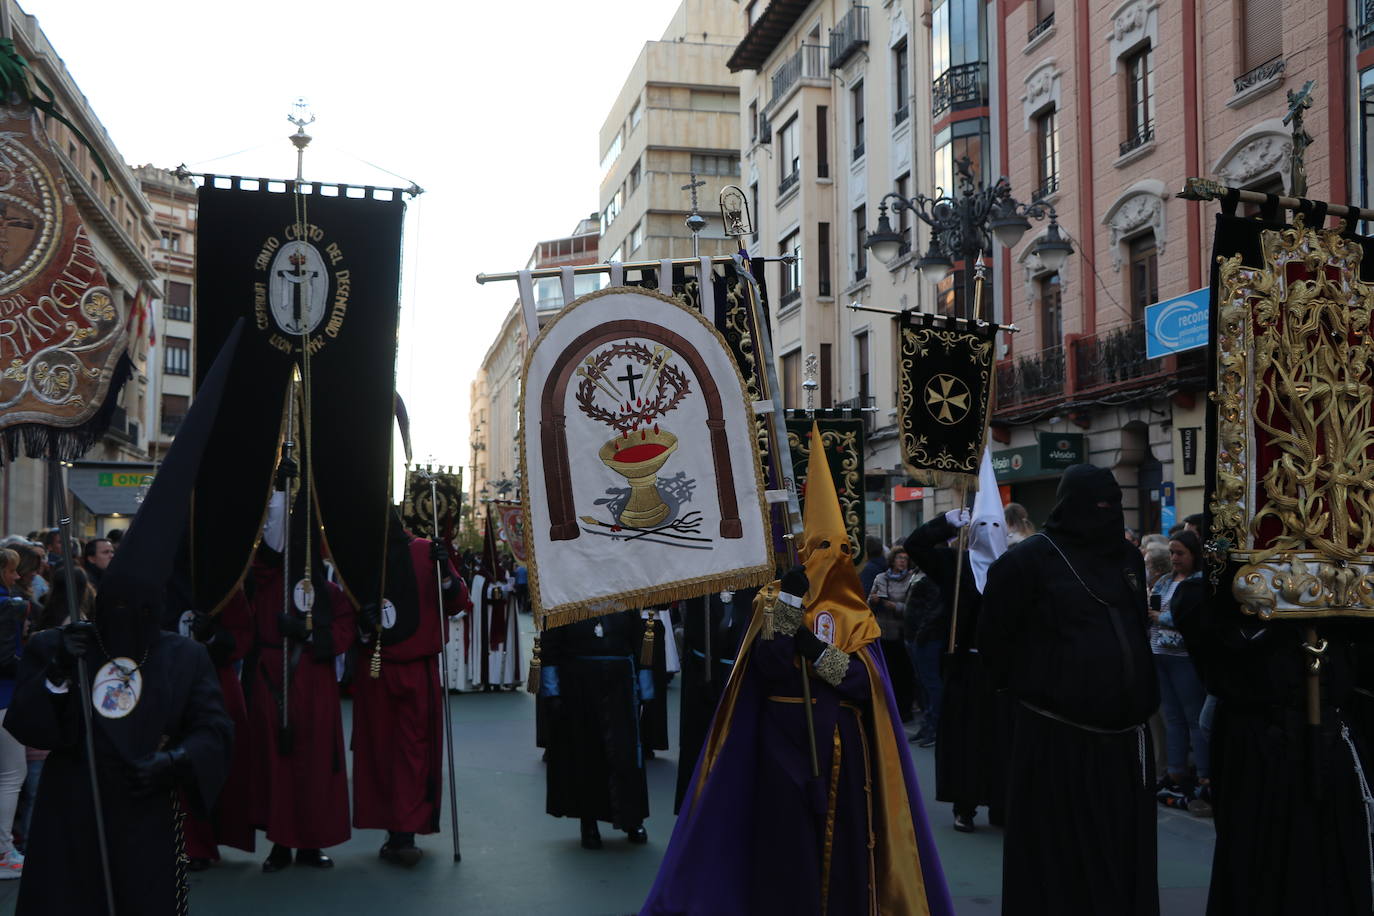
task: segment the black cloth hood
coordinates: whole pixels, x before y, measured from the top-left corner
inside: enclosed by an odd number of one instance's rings
[[[420,627],[421,613],[417,575],[411,549],[414,537],[405,527],[399,512],[392,505],[388,522],[385,597],[391,601],[395,612],[395,621],[393,626],[382,631],[382,644],[388,646],[401,643],[415,634]]]
[[[1122,540],[1125,525],[1121,489],[1110,470],[1089,464],[1080,464],[1068,468],[1062,476],[1057,493],[1058,501],[1044,528],[1059,540],[1072,541],[1079,547],[1088,547],[1095,552],[1114,551],[1117,546],[1116,541]]]

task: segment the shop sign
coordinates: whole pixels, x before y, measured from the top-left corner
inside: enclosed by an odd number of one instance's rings
[[[1038,435],[1039,452],[1038,456],[1041,470],[1061,470],[1086,461],[1086,447],[1084,434],[1043,432]]]

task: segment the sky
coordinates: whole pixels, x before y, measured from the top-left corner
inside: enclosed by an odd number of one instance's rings
[[[296,98],[304,97],[317,118],[305,162],[306,179],[426,189],[407,209],[397,387],[410,410],[415,460],[467,466],[469,389],[476,370],[517,295],[513,282],[478,286],[475,275],[523,268],[536,241],[567,235],[579,220],[599,209],[599,129],[644,43],[661,37],[679,0],[573,4],[548,0],[462,4],[412,0],[359,3],[348,0],[233,0],[232,4],[176,0],[19,0],[49,38],[127,163],[256,177],[293,178],[296,164],[287,117]]]

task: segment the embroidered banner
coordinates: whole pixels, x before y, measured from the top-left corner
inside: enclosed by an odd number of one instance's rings
[[[698,312],[663,294],[620,286],[581,297],[545,327],[527,355],[524,373],[521,449],[532,593],[536,605],[551,627],[618,609],[637,608],[707,593],[725,587],[767,583],[773,577],[752,408],[738,369],[719,333]]]
[[[0,461],[17,458],[21,438],[29,455],[77,458],[107,429],[117,393],[132,369],[127,359],[128,311],[117,303],[89,240],[51,144],[29,104],[0,106],[0,305]]]
[[[865,517],[864,422],[862,418],[846,416],[843,410],[815,410],[815,418],[824,446],[828,453],[828,463],[840,505],[841,513],[853,547],[853,558],[864,557]],[[806,485],[810,462],[812,418],[803,410],[787,411],[786,428],[800,504],[804,513],[806,497]]]
[[[898,409],[902,459],[915,474],[920,471],[977,476],[988,427],[994,334],[993,330],[922,313],[904,312],[900,322],[899,388]]]
[[[1207,484],[1209,575],[1222,603],[1234,600],[1243,612],[1263,617],[1374,616],[1374,342],[1374,239],[1307,227],[1298,215],[1290,227],[1218,215],[1213,258],[1211,376],[1214,396],[1208,412]]]
[[[462,494],[462,480],[461,469],[428,466],[408,468],[406,476],[405,495],[401,513],[403,524],[414,536],[433,538],[436,512],[434,506],[437,499],[438,532],[445,543],[451,543],[456,533],[461,512]],[[434,485],[431,493],[431,475]]]
[[[528,553],[524,511],[520,502],[497,501],[492,504],[498,524],[498,535],[517,562],[524,565],[527,561]]]
[[[195,492],[193,557],[198,607],[217,608],[245,571],[262,522],[286,428],[286,394],[293,372],[301,374],[303,395],[291,434],[306,491],[342,583],[356,602],[379,602],[390,493],[403,205],[399,195],[352,197],[339,188],[332,196],[315,184],[302,194],[271,190],[269,181],[252,190],[236,178],[233,188],[216,187],[213,177],[199,190],[197,231],[196,368],[202,372],[235,319],[246,315],[248,323]],[[304,339],[310,355],[308,372],[301,345]],[[302,446],[309,443],[309,461],[301,461]]]

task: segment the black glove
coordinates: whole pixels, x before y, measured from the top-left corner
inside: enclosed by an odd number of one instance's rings
[[[450,553],[446,546],[441,542],[435,541],[430,544],[430,560],[435,563],[446,564],[450,558]]]
[[[375,603],[366,603],[359,609],[358,616],[362,633],[369,635],[374,633],[381,627],[381,614],[379,606]]]
[[[308,638],[309,632],[303,619],[293,614],[282,613],[278,615],[279,628],[283,637],[303,641]]]
[[[231,662],[236,646],[235,640],[231,634],[221,628],[216,628],[204,643],[214,665],[218,668],[226,667]]]
[[[793,637],[798,653],[804,658],[813,663],[817,661],[827,647],[826,643],[820,639],[808,628],[804,626],[797,630]]]
[[[782,578],[780,584],[780,591],[803,599],[809,589],[809,580],[803,566],[798,565],[789,570]]]
[[[213,616],[202,611],[194,611],[190,626],[190,634],[197,642],[208,643],[216,629],[216,622]]]
[[[298,466],[292,457],[283,457],[277,468],[275,481],[276,489],[289,492],[289,483],[298,477]]]
[[[52,663],[53,673],[52,679],[55,683],[75,677],[78,659],[84,657],[96,643],[96,634],[95,625],[88,621],[77,621],[63,626],[60,630],[57,652]]]
[[[175,783],[180,772],[190,767],[185,749],[179,745],[168,750],[153,752],[131,765],[130,782],[133,796],[147,796],[169,788]]]

